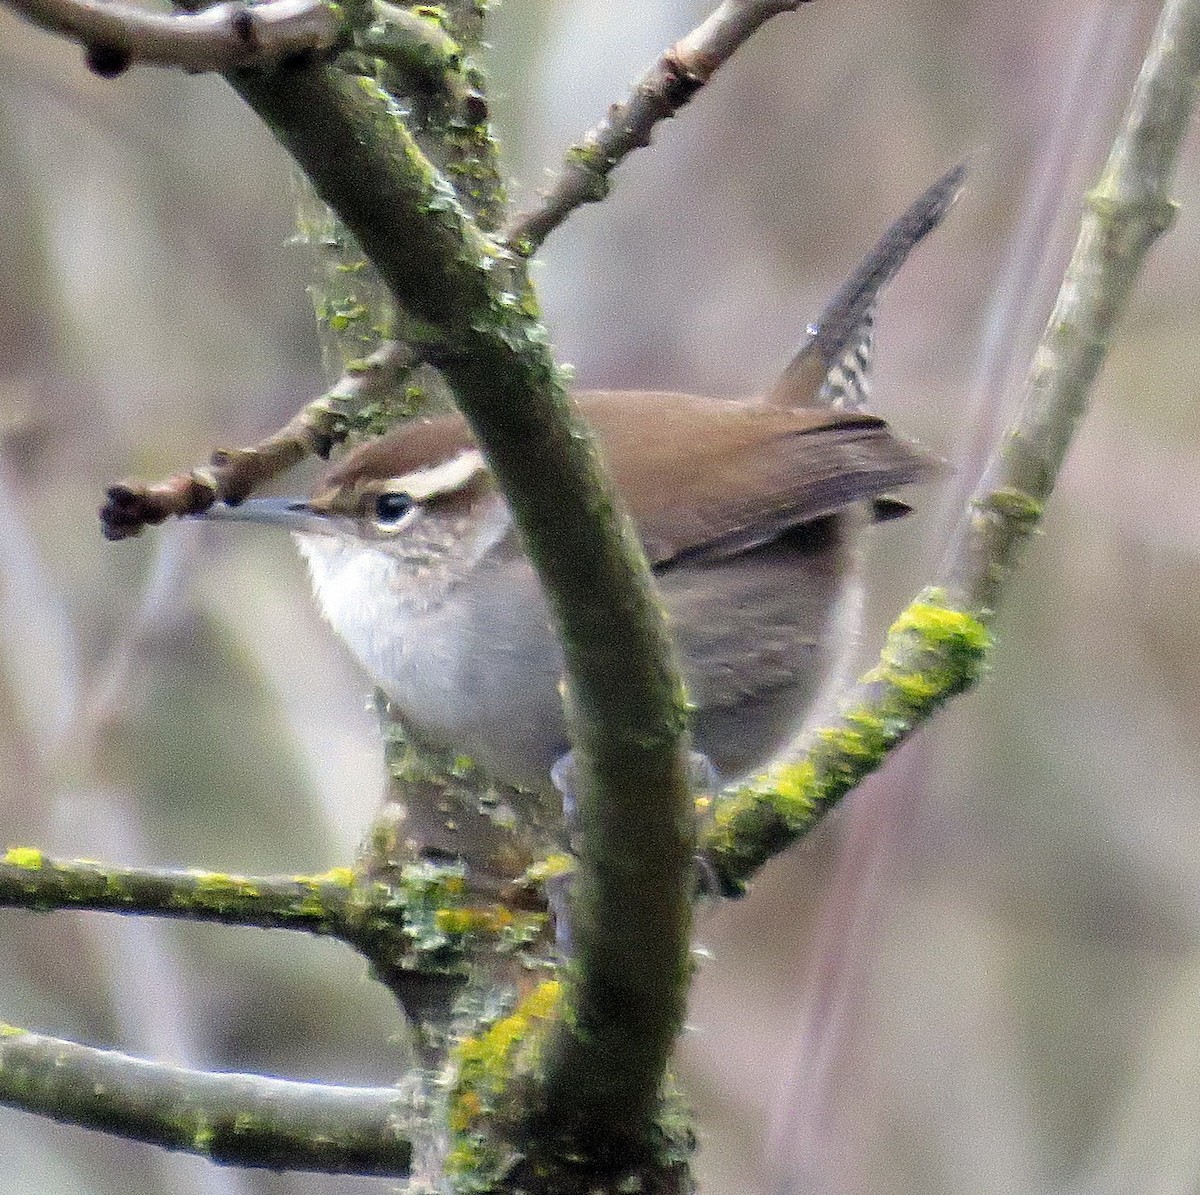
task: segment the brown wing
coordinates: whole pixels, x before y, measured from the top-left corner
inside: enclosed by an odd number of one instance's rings
[[[788,409],[754,402],[735,402],[674,394],[579,394],[580,411],[597,432],[609,469],[637,524],[651,563],[662,569],[679,560],[728,557],[766,542],[788,530],[930,475],[936,465],[933,459],[891,433],[882,419],[867,415],[821,408]],[[646,413],[631,419],[627,407],[633,402]]]

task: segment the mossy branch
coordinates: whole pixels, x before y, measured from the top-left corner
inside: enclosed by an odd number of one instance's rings
[[[468,890],[460,864],[412,863],[390,869],[386,875],[367,876],[351,868],[338,868],[312,875],[248,876],[195,869],[120,867],[88,860],[57,859],[31,847],[10,847],[0,859],[0,906],[40,911],[87,910],[239,926],[298,931],[338,939],[361,953],[375,974],[406,1005],[415,986],[434,978],[456,984],[465,981],[470,954],[482,948],[501,946],[514,951],[539,936],[545,917],[537,911],[517,912]]]
[[[61,1122],[104,1131],[170,1149],[199,1155],[219,1164],[404,1178],[411,1165],[410,1114],[401,1091],[394,1087],[362,1088],[296,1082],[245,1074],[204,1072],[154,1063],[113,1051],[95,1049],[0,1023],[0,1103],[40,1113]]]
[[[983,673],[992,638],[982,620],[949,604],[946,592],[932,588],[919,596],[892,625],[879,661],[843,698],[837,718],[806,735],[796,756],[774,765],[763,774],[724,792],[715,803],[712,821],[701,842],[702,874],[725,896],[741,895],[755,870],[811,830],[836,803],[883,763],[888,754],[949,699],[973,685]]]
[[[400,73],[415,91],[430,93],[443,92],[468,124],[477,125],[488,118],[488,105],[482,90],[471,81],[466,70],[463,48],[434,17],[381,0],[375,0],[373,7],[374,21],[357,35],[356,42],[360,49]]]
[[[239,73],[232,81],[309,175],[317,194],[342,218],[405,310],[455,346],[443,369],[507,497],[527,549],[544,582],[559,627],[569,676],[568,717],[583,766],[580,797],[581,861],[575,890],[573,931],[576,951],[561,1029],[546,1057],[547,1103],[571,1126],[587,1123],[595,1133],[636,1134],[646,1126],[683,1012],[691,918],[686,895],[690,853],[687,768],[681,751],[687,712],[671,646],[638,541],[602,475],[591,437],[571,412],[522,263],[481,233],[413,139],[384,94],[367,80],[346,77],[321,64],[299,64],[268,73]],[[597,1102],[579,1075],[601,1076],[605,1090],[622,1089],[623,1100]],[[613,1024],[614,999],[624,1012]]]
[[[1168,193],[1181,142],[1191,116],[1200,69],[1200,0],[1167,0],[1100,182],[1089,192],[1076,245],[1051,316],[1036,351],[1017,414],[979,482],[934,583],[895,622],[878,665],[851,687],[837,719],[805,736],[796,758],[720,796],[701,854],[723,893],[738,894],[758,867],[814,827],[826,812],[950,697],[974,684],[984,671],[990,639],[988,630],[1022,546],[1037,527],[1113,334],[1149,248],[1170,225],[1174,209]]]
[[[89,860],[58,859],[31,847],[10,847],[0,858],[0,907],[20,907],[40,911],[70,909],[156,916],[224,924],[299,930],[320,935],[341,936],[356,878],[348,868],[310,876],[246,876],[195,869],[120,867]]]

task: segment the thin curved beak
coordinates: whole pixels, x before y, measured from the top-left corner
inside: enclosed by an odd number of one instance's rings
[[[224,503],[218,503],[190,517],[212,521],[239,521],[279,527],[298,532],[329,532],[328,518],[304,501],[292,498],[282,497],[278,498],[251,498],[232,506]]]

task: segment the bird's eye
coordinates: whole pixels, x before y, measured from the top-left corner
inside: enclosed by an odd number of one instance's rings
[[[398,522],[414,505],[413,499],[408,494],[401,492],[386,492],[379,495],[375,501],[375,517],[380,524],[393,524]]]

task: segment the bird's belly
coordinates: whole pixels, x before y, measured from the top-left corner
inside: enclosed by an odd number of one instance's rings
[[[550,768],[569,748],[560,692],[563,659],[539,593],[533,591],[519,609],[458,608],[455,642],[434,661],[415,660],[389,693],[412,729],[432,743],[468,754],[488,775],[519,787],[546,791]],[[417,625],[416,635],[437,638],[438,631]]]
[[[301,542],[313,575],[314,587],[326,617],[377,684],[388,695],[405,727],[434,748],[467,755],[494,778],[528,788],[545,789],[550,766],[568,749],[559,689],[562,656],[549,626],[545,604],[531,568],[521,557],[486,564],[481,575],[468,573],[441,584],[413,575],[381,552],[341,552],[331,543]]]
[[[837,623],[843,590],[840,554],[821,559],[784,541],[745,557],[665,573],[658,579],[693,708],[694,746],[708,757],[723,779],[739,777],[767,762],[790,741],[825,678],[842,633]],[[415,729],[437,742],[456,745],[497,777],[525,787],[545,789],[549,768],[569,747],[560,693],[562,657],[539,589],[514,579],[511,590],[498,600],[499,589],[456,605],[458,648],[436,660],[412,659],[407,681],[391,693]],[[445,642],[451,636],[414,626],[416,643]]]
[[[395,703],[404,723],[431,745],[467,754],[496,779],[542,791],[547,787],[550,766],[569,749],[560,694],[562,659],[543,597],[528,562],[519,558],[486,568],[486,578],[464,577],[439,602],[414,603],[383,576],[371,580],[374,609],[338,600],[351,587],[316,584],[326,615],[371,675]],[[725,779],[737,777],[766,762],[793,734],[824,675],[831,651],[842,564],[840,543],[814,545],[788,537],[732,559],[669,569],[659,577],[659,587],[676,640],[694,712],[694,742]]]
[[[694,708],[693,731],[696,747],[707,755],[723,779],[739,778],[767,763],[791,741],[841,653],[849,630],[846,605],[847,552],[838,518],[811,532],[805,529],[735,558],[666,572],[659,580]]]

